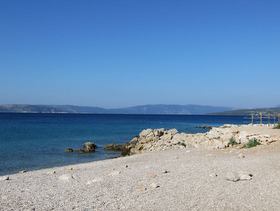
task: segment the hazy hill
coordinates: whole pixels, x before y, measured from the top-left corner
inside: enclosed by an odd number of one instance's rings
[[[98,107],[75,106],[69,105],[21,105],[16,104],[12,105],[0,105],[0,112],[5,112],[28,113],[81,113],[104,114],[205,114],[218,112],[222,112],[231,110],[231,108],[223,107],[208,106],[194,105],[146,105],[114,109],[106,109]]]
[[[76,106],[68,105],[25,105],[14,104],[10,105],[0,105],[0,112],[6,112],[25,113],[105,113],[106,109],[101,108],[97,107]]]
[[[146,105],[130,107],[117,109],[111,109],[110,111],[114,113],[129,114],[206,114],[215,112],[219,112],[231,110],[231,108],[223,107],[206,106],[198,105],[167,105],[161,104],[159,105]]]

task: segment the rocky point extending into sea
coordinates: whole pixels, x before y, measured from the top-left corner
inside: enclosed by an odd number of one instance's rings
[[[240,148],[245,147],[249,147],[252,145],[266,145],[274,142],[280,140],[279,134],[275,132],[272,126],[248,125],[222,125],[224,126],[210,128],[210,132],[193,134],[180,133],[175,129],[145,129],[137,136],[132,139],[129,143],[121,145],[119,144],[110,144],[105,146],[105,149],[112,150],[121,151],[123,155],[131,155],[149,151],[160,151],[170,149],[200,148],[209,149],[224,149],[230,147]]]

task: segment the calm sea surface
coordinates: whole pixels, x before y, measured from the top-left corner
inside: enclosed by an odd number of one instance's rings
[[[183,115],[100,115],[78,114],[8,114],[0,113],[0,175],[13,173],[22,170],[30,170],[92,161],[106,159],[119,156],[119,153],[103,151],[103,145],[110,143],[123,143],[128,141],[142,130],[148,128],[175,128],[182,132],[194,133],[206,131],[196,127],[202,125],[220,125],[228,123],[236,124],[249,123],[250,120],[243,117],[219,116]],[[79,148],[86,140],[92,140],[99,146],[97,152],[92,154],[66,153],[63,150],[68,147]]]

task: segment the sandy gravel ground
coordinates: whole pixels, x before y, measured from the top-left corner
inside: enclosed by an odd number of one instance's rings
[[[280,210],[280,146],[278,142],[267,146],[260,146],[250,150],[241,150],[246,158],[238,158],[240,151],[236,149],[203,151],[195,149],[189,150],[173,150],[148,153],[121,158],[96,162],[15,174],[10,176],[10,180],[0,181],[0,210],[123,210]],[[253,180],[233,182],[225,179],[227,172],[243,171],[253,174]]]

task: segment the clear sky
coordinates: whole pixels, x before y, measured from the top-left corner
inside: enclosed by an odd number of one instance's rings
[[[0,103],[59,104],[92,105],[108,107],[118,107],[142,104],[193,104],[216,105],[239,107],[249,107],[272,106],[280,104],[280,1],[261,0],[112,0],[13,0],[0,0]]]

